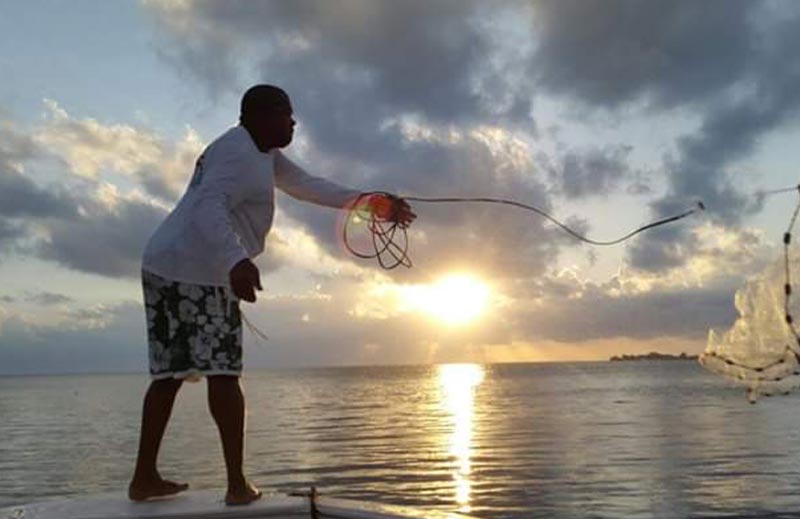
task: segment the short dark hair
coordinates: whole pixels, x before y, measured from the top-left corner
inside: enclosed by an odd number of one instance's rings
[[[262,113],[267,112],[277,107],[287,106],[291,106],[290,100],[288,94],[282,89],[276,86],[267,84],[259,84],[249,88],[244,94],[241,100],[240,115],[240,120]]]

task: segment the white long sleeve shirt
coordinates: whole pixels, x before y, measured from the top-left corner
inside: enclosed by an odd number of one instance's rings
[[[229,270],[242,259],[253,258],[264,251],[265,238],[271,227],[275,208],[275,187],[296,198],[331,207],[342,208],[357,197],[359,192],[310,175],[275,149],[266,153],[259,151],[247,130],[242,126],[235,126],[211,143],[198,158],[192,180],[178,204],[152,235],[145,248],[142,264],[143,269],[168,279],[188,283],[229,287]]]

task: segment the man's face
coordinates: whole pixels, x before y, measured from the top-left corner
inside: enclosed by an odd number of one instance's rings
[[[291,143],[293,136],[293,129],[296,123],[293,117],[293,112],[291,104],[287,104],[276,107],[264,115],[262,119],[262,127],[265,137],[268,141],[270,147],[283,148]]]

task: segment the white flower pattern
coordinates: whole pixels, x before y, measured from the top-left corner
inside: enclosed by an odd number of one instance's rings
[[[198,301],[203,295],[204,291],[202,286],[198,285],[191,284],[185,283],[177,283],[178,294],[182,296],[187,297],[193,301]]]
[[[242,339],[241,316],[238,301],[229,297],[229,291],[211,286],[196,285],[167,280],[144,270],[142,274],[145,309],[148,333],[150,370],[152,376],[163,376],[173,374],[204,374],[209,371],[239,373],[242,368]]]
[[[180,321],[185,322],[191,322],[195,320],[195,316],[198,312],[198,307],[193,303],[189,300],[185,299],[179,302],[178,307],[179,317]]]

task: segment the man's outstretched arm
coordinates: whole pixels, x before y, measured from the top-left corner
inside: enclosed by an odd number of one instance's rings
[[[278,150],[274,150],[275,160],[275,183],[277,187],[291,196],[298,199],[329,207],[338,208],[347,207],[363,193],[359,191],[347,188],[323,178],[312,176],[292,161],[286,157]]]
[[[402,198],[391,195],[376,194],[367,198],[363,197],[364,193],[359,191],[344,187],[325,179],[311,175],[285,156],[281,152],[276,150],[275,155],[275,181],[278,188],[295,198],[321,205],[336,208],[352,208],[356,202],[366,203],[372,212],[385,219],[398,221],[402,226],[408,226],[416,217],[410,207]]]

